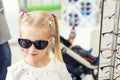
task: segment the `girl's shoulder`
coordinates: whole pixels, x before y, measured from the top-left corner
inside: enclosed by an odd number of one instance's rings
[[[54,58],[53,61],[54,64],[57,69],[66,69],[66,66],[64,62],[62,61],[57,60],[59,59]]]
[[[58,61],[60,60],[56,59],[54,61],[55,67],[54,65],[54,70],[55,68],[61,77],[61,80],[72,80],[72,79],[69,72],[68,71],[66,65],[63,61]],[[64,74],[64,75],[63,76],[63,74]]]
[[[25,64],[23,60],[19,61],[15,63],[13,63],[10,67],[9,65],[8,70],[15,71],[13,70],[18,70],[18,69],[23,67],[24,65],[25,67]]]

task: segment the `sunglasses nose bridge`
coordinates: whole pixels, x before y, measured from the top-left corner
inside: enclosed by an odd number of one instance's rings
[[[34,51],[36,48],[34,42],[32,42],[30,48],[29,46],[29,50]]]

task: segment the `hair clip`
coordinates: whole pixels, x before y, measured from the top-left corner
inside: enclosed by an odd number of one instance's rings
[[[21,12],[22,16],[27,13],[25,10],[22,10]]]
[[[56,18],[56,15],[52,13],[53,14],[51,14],[53,18]]]

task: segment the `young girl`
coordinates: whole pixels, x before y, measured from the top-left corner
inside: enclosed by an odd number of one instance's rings
[[[22,48],[24,59],[21,61],[15,64],[14,64],[8,68],[8,72],[7,75],[6,80],[72,80],[69,73],[68,72],[62,58],[60,47],[60,39],[58,26],[56,17],[53,13],[52,15],[44,11],[35,11],[31,12],[26,12],[28,13],[23,12],[20,14],[19,23],[19,36],[20,36],[18,40],[19,44]],[[52,51],[52,49],[54,46],[54,56],[52,57],[50,57],[50,51]]]

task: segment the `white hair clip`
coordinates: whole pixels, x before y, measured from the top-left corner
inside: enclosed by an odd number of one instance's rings
[[[53,26],[52,21],[48,21],[49,25],[52,27]]]
[[[24,18],[23,18],[22,22],[26,23],[24,24],[28,24],[30,23],[26,20],[30,18],[31,18],[32,15],[30,14],[26,14],[28,15],[30,16],[28,16]]]

